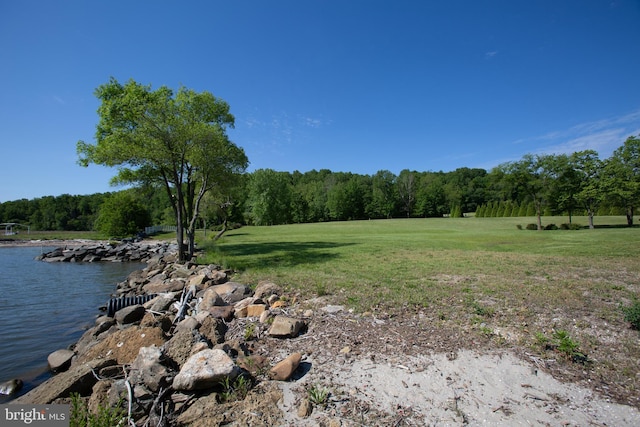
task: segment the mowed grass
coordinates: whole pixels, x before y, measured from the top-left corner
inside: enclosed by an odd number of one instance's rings
[[[541,231],[519,230],[516,226],[534,222],[534,218],[473,218],[401,219],[304,224],[264,227],[245,227],[229,232],[217,243],[203,242],[207,255],[204,261],[219,263],[240,273],[238,278],[252,284],[262,280],[270,280],[304,294],[329,294],[342,298],[344,302],[365,310],[371,306],[404,304],[426,306],[440,303],[473,288],[476,297],[493,296],[518,299],[535,292],[534,299],[560,297],[565,294],[566,282],[572,282],[568,287],[597,283],[599,288],[621,285],[609,273],[627,272],[633,276],[640,272],[640,260],[637,254],[640,228],[623,228],[624,217],[598,217],[597,223],[606,227],[589,230],[555,230]],[[544,219],[545,224],[566,222],[567,218],[553,217]],[[636,288],[622,286],[629,292],[621,292],[619,297],[629,298]],[[558,286],[554,293],[546,290],[553,282]],[[586,218],[574,218],[573,222],[586,224]],[[546,292],[538,292],[541,285]]]
[[[264,280],[272,281],[303,300],[322,295],[331,302],[344,304],[365,316],[389,315],[414,318],[422,334],[449,347],[493,348],[509,347],[542,360],[565,361],[558,375],[577,380],[619,401],[640,407],[640,336],[625,320],[621,307],[630,305],[640,294],[640,227],[627,228],[623,217],[597,217],[597,229],[531,231],[517,228],[536,221],[532,218],[478,218],[398,219],[240,228],[229,232],[218,243],[203,238],[200,245],[205,251],[197,260],[202,263],[217,263],[237,271],[233,280],[253,285]],[[579,353],[586,356],[588,363],[574,362],[571,354],[561,354],[553,344],[558,332],[565,332]],[[543,223],[565,224],[567,218],[545,217]],[[573,223],[587,224],[586,218],[574,218]]]

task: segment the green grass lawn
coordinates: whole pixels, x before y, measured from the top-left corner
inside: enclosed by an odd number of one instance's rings
[[[608,227],[578,230],[555,230],[541,231],[519,230],[516,226],[534,222],[534,218],[472,218],[404,219],[303,224],[266,227],[244,227],[227,233],[222,240],[214,244],[208,240],[201,243],[208,254],[203,261],[219,263],[240,272],[240,278],[252,284],[260,280],[271,280],[301,292],[342,295],[346,301],[366,310],[369,305],[405,303],[423,305],[446,298],[454,292],[463,290],[458,286],[461,281],[480,289],[482,294],[495,294],[500,288],[531,283],[533,277],[555,277],[559,280],[567,280],[572,270],[582,277],[586,271],[618,271],[622,269],[638,273],[640,265],[637,255],[637,246],[640,239],[640,228],[613,227],[624,224],[624,217],[598,217],[597,222]],[[567,222],[566,218],[546,217],[544,224]],[[573,222],[586,224],[586,218],[574,218]]]
[[[403,219],[306,224],[263,227],[245,227],[228,232],[219,242],[201,238],[200,246],[205,250],[197,262],[219,264],[237,271],[234,280],[253,285],[262,280],[272,281],[304,299],[322,295],[335,303],[343,303],[365,316],[386,313],[414,316],[426,333],[455,338],[461,347],[481,342],[489,348],[507,346],[542,358],[558,359],[558,353],[551,344],[562,334],[594,363],[584,364],[568,361],[564,368],[573,380],[580,378],[587,384],[609,384],[605,393],[625,402],[639,406],[640,374],[640,342],[638,331],[630,329],[621,309],[640,297],[640,227],[626,228],[624,217],[596,217],[596,229],[532,231],[516,227],[535,222],[534,218],[473,218]],[[544,217],[543,224],[568,222],[565,217]],[[574,218],[573,223],[587,224],[586,218]]]

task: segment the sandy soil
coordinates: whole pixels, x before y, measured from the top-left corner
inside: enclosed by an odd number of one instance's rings
[[[542,360],[532,355],[518,354],[516,349],[492,351],[481,345],[471,348],[440,351],[410,344],[417,340],[418,329],[399,327],[397,320],[357,316],[337,306],[327,306],[317,309],[306,333],[297,338],[288,340],[257,340],[255,351],[270,355],[274,362],[295,351],[300,351],[306,356],[292,381],[278,384],[283,394],[278,404],[284,415],[282,426],[402,426],[470,425],[629,426],[640,426],[640,411],[636,407],[619,404],[587,387],[555,378],[548,366],[558,362],[551,360]],[[325,405],[314,405],[310,417],[300,418],[297,410],[312,388],[328,390],[329,395]],[[449,343],[437,336],[431,336],[434,340],[446,347]],[[238,419],[233,425],[249,425]]]

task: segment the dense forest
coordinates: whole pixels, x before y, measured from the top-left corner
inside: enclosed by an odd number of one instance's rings
[[[262,169],[245,174],[231,193],[211,195],[203,200],[202,225],[213,226],[225,220],[241,224],[268,225],[310,222],[389,218],[463,216],[474,214],[479,217],[565,215],[570,223],[573,215],[627,215],[628,223],[632,223],[635,207],[640,200],[640,138],[631,137],[607,159],[601,161],[595,151],[588,150],[566,155],[525,155],[521,160],[503,164],[491,170],[463,168],[448,172],[424,172],[404,170],[397,175],[385,169],[370,175],[331,171],[326,169],[303,172],[280,172],[269,169]],[[114,197],[118,192],[81,196],[63,195],[0,203],[0,222],[14,222],[27,225],[36,230],[92,230],[106,201]],[[145,218],[152,225],[176,223],[166,194],[162,189],[145,188],[122,190],[147,210]]]

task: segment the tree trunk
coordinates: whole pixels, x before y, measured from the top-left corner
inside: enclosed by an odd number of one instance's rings
[[[627,219],[627,224],[629,227],[633,226],[633,222],[634,210],[633,206],[631,206],[627,207],[626,217]]]
[[[588,210],[588,215],[589,227],[590,229],[594,229],[594,214],[593,210]]]
[[[222,229],[214,236],[213,241],[216,241],[221,238],[223,234],[227,231],[227,221],[226,217],[223,221]]]
[[[538,231],[542,230],[542,225],[541,218],[542,214],[541,203],[535,202],[536,209],[537,223],[537,229]]]

